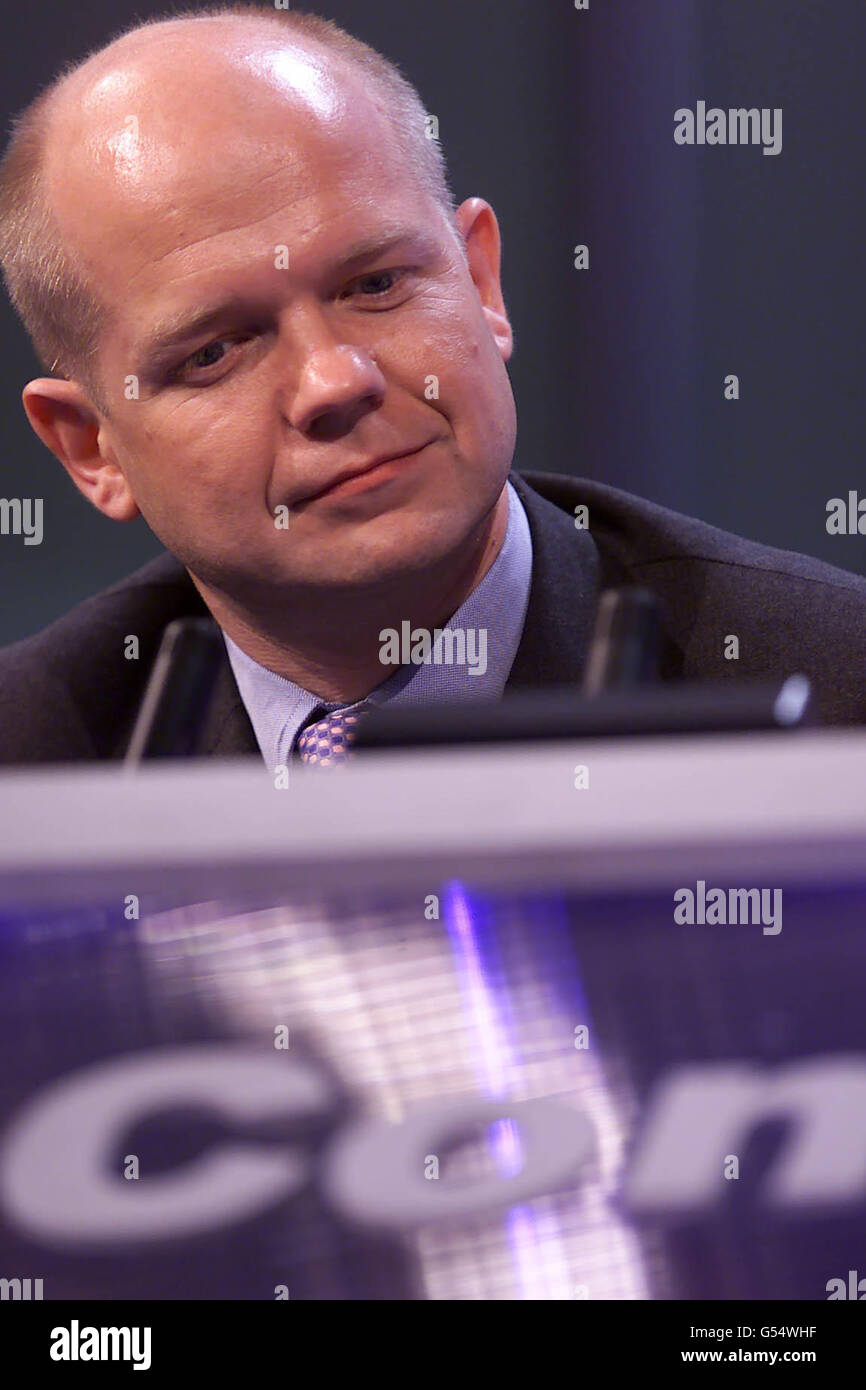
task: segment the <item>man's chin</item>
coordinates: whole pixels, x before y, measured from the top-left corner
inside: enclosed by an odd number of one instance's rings
[[[272,587],[282,587],[295,593],[305,590],[336,595],[340,593],[351,594],[383,588],[433,571],[438,561],[446,559],[438,549],[427,555],[415,547],[410,553],[378,556],[370,560],[341,565],[339,569],[315,566],[304,572],[274,577],[271,583]]]
[[[409,509],[370,519],[364,526],[310,524],[312,518],[289,516],[287,528],[256,536],[255,544],[238,548],[236,537],[231,555],[188,566],[209,587],[248,605],[260,606],[281,595],[294,601],[305,592],[334,596],[383,589],[427,574],[434,583],[437,573],[446,584],[461,567],[461,555],[478,521],[467,513],[466,498],[455,499],[454,507],[443,507],[441,497],[434,509]]]
[[[407,526],[401,526],[396,515],[383,519],[383,524],[356,530],[354,535],[332,533],[309,539],[296,534],[296,544],[291,555],[278,557],[273,573],[274,582],[280,582],[279,577],[301,587],[340,589],[384,583],[433,569],[459,551],[466,538],[467,528],[457,527],[453,513],[446,519],[426,516]]]

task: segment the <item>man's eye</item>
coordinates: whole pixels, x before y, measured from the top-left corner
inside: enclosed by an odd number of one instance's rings
[[[364,297],[372,298],[381,296],[393,289],[403,274],[397,270],[384,270],[365,275],[359,280],[355,282],[354,288]]]
[[[202,370],[218,364],[222,359],[222,346],[229,340],[215,340],[193,354],[180,365],[178,372],[183,373],[189,370],[197,369]],[[219,352],[220,355],[214,356],[214,352]]]

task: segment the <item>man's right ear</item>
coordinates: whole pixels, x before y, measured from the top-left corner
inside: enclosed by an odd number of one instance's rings
[[[73,382],[51,378],[37,378],[27,383],[22,393],[22,402],[30,425],[41,440],[59,460],[81,493],[102,513],[114,520],[128,522],[141,514],[126,479],[115,461],[104,455],[99,416],[80,386]]]

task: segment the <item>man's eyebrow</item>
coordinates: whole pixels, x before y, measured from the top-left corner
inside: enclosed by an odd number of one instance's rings
[[[350,270],[355,264],[386,254],[397,246],[404,243],[416,245],[421,250],[433,250],[436,245],[436,239],[427,232],[416,226],[397,226],[392,229],[383,231],[352,243],[345,253],[340,256],[336,269],[343,271]]]
[[[138,347],[137,354],[144,369],[157,366],[173,348],[232,316],[249,310],[249,304],[242,296],[232,295],[221,301],[196,311],[176,313],[151,329]],[[404,243],[423,253],[433,251],[437,243],[434,237],[417,227],[398,227],[388,232],[366,237],[351,244],[335,263],[332,274],[345,274],[365,262],[386,254]]]

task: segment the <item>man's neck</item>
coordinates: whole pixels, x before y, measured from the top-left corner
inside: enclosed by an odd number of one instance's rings
[[[509,499],[507,486],[464,554],[446,556],[428,571],[408,575],[386,585],[338,593],[320,590],[258,612],[189,574],[215,620],[240,649],[253,660],[327,702],[349,703],[366,697],[397,668],[380,661],[382,629],[399,628],[402,621],[431,632],[446,623],[487,574],[502,548],[508,524]]]

